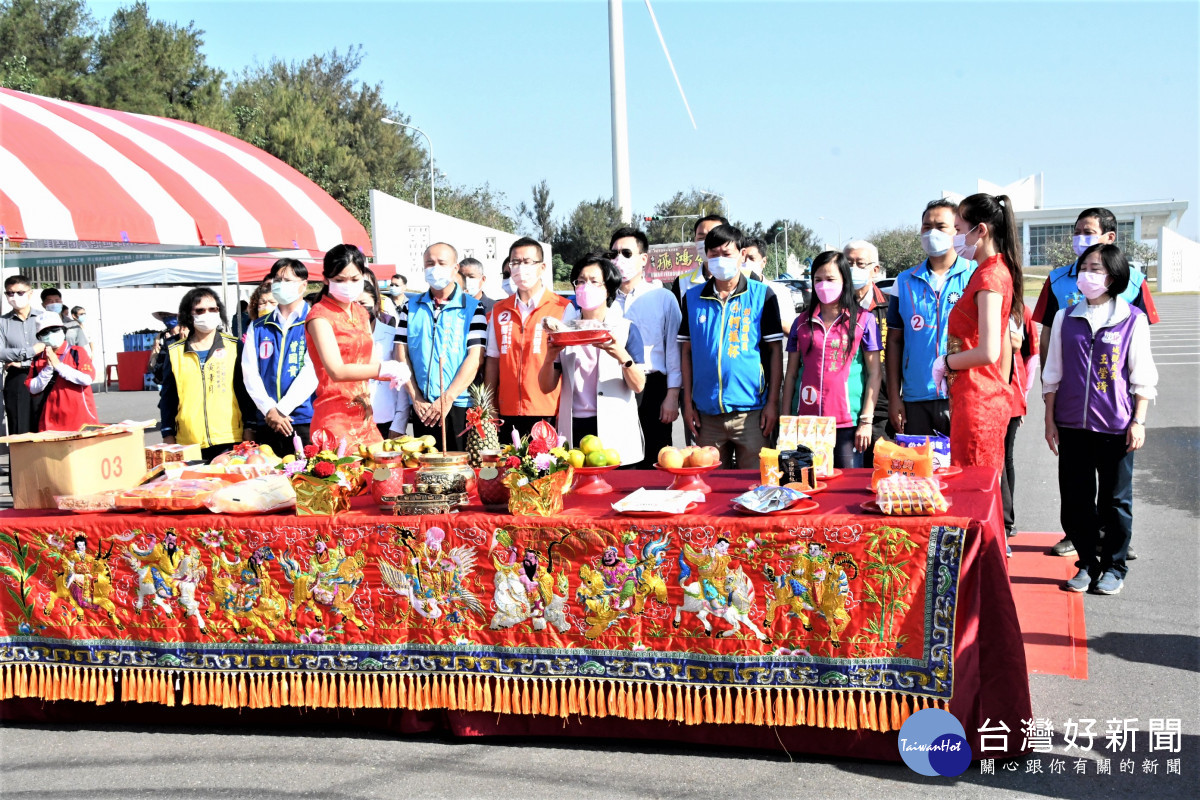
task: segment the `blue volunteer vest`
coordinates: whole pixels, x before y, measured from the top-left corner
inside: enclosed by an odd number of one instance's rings
[[[1059,309],[1069,309],[1085,298],[1078,290],[1076,262],[1053,269],[1048,276],[1049,286],[1057,301]],[[1129,273],[1129,284],[1119,297],[1129,303],[1134,304],[1140,294],[1146,277],[1142,271],[1130,264]],[[1048,325],[1052,323],[1052,319],[1045,319],[1041,324]]]
[[[305,332],[305,322],[310,309],[308,303],[304,303],[303,308],[285,331],[282,324],[278,308],[267,316],[252,321],[247,337],[247,345],[253,345],[257,357],[258,369],[268,395],[278,403],[286,394],[307,360],[307,342]],[[313,398],[310,396],[291,413],[293,424],[311,424],[313,410]],[[265,422],[260,412],[255,408],[255,418],[259,425]]]
[[[470,325],[480,301],[456,287],[452,296],[441,308],[435,321],[433,299],[428,291],[409,300],[407,318],[407,347],[409,360],[416,384],[426,399],[431,401],[439,398],[444,388],[448,388],[461,367],[467,355],[467,342]],[[465,407],[470,405],[469,396],[465,390],[454,402],[454,406]],[[439,362],[442,366],[442,372],[439,380]]]
[[[712,282],[694,287],[687,292],[686,299],[692,365],[693,401],[700,412],[707,415],[753,411],[764,407],[767,388],[759,346],[763,311],[769,290],[764,283],[742,278],[734,292],[724,303],[714,297],[703,295]]]
[[[948,315],[962,295],[977,266],[975,262],[959,257],[949,270],[940,292],[935,292],[929,281],[928,260],[901,273],[894,284],[894,300],[903,331],[902,394],[905,402],[921,402],[948,398],[946,394],[939,392],[932,378],[931,367],[935,360],[946,353]]]

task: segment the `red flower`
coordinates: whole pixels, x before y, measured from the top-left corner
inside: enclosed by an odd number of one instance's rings
[[[548,452],[558,445],[559,437],[555,429],[548,423],[543,420],[535,423],[531,431],[531,444],[529,452],[532,455]],[[533,449],[534,444],[541,448],[535,453]]]
[[[313,471],[316,476],[322,478],[327,478],[333,475],[335,471],[335,467],[331,462],[323,461],[316,464]]]
[[[516,469],[520,467],[521,463],[521,459],[516,456],[509,456],[506,460],[505,464],[506,468],[511,469]]]
[[[319,451],[316,445],[311,444],[303,447],[303,453],[306,458],[312,458],[316,456]]]

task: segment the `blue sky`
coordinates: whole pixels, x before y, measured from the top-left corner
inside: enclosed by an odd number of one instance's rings
[[[734,217],[745,221],[797,218],[831,240],[838,222],[843,239],[918,220],[924,203],[946,189],[971,193],[978,177],[1004,184],[1033,172],[1044,171],[1047,206],[1177,199],[1190,203],[1180,231],[1195,239],[1200,226],[1198,87],[1199,4],[1193,2],[933,3],[752,3],[655,1],[654,7],[699,127],[693,131],[642,1],[624,3],[633,205],[642,214],[678,190],[700,187],[726,196]],[[363,45],[366,57],[357,79],[384,83],[385,95],[431,135],[439,168],[458,184],[491,183],[514,207],[544,177],[561,215],[581,200],[612,195],[607,2],[531,2],[149,2],[152,16],[202,27],[209,62],[231,73],[249,64]],[[92,1],[93,14],[105,20],[119,4]]]

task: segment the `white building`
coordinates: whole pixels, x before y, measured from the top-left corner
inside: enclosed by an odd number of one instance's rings
[[[504,297],[501,287],[501,265],[511,246],[522,235],[509,233],[463,220],[416,205],[376,190],[370,191],[371,232],[376,262],[396,264],[396,272],[406,277],[408,287],[413,290],[425,290],[423,255],[429,244],[446,241],[456,249],[459,260],[472,256],[483,264],[485,279],[484,292],[493,297]],[[550,244],[542,242],[544,259],[548,266],[553,264]],[[546,285],[553,287],[552,267],[546,270]]]
[[[1045,257],[1046,248],[1051,242],[1070,238],[1077,217],[1085,208],[1098,207],[1108,208],[1116,216],[1118,243],[1158,241],[1161,228],[1177,231],[1182,217],[1188,207],[1187,201],[1166,200],[1112,203],[1098,202],[1074,206],[1048,207],[1044,205],[1044,182],[1042,173],[1026,177],[1007,186],[1000,186],[982,179],[978,181],[977,191],[995,195],[1005,193],[1013,202],[1015,218],[1021,229],[1021,238],[1023,249],[1023,263],[1028,267],[1053,267]],[[960,194],[944,191],[943,196],[959,202],[964,196]]]

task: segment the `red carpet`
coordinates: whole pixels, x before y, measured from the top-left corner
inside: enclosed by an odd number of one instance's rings
[[[1083,595],[1062,590],[1061,584],[1075,574],[1074,559],[1047,555],[1046,551],[1062,537],[1057,533],[1020,533],[1009,540],[1013,553],[1009,566],[1012,589],[1023,637],[1029,673],[1064,675],[1077,679],[1087,679],[1087,647]]]

